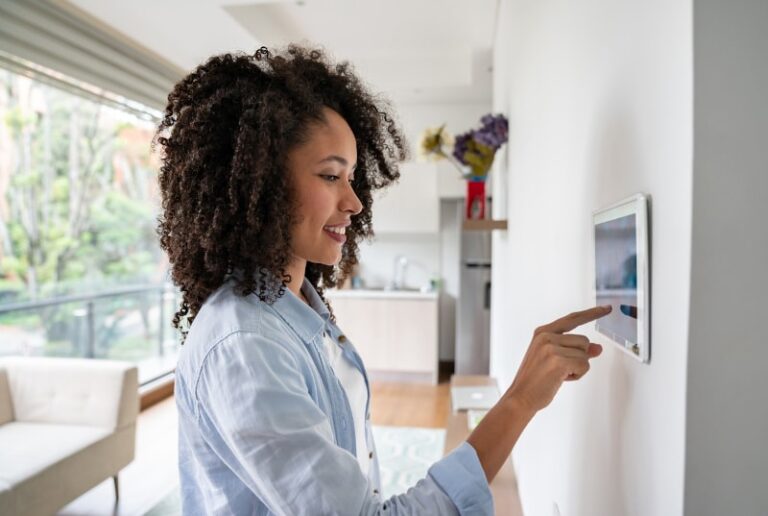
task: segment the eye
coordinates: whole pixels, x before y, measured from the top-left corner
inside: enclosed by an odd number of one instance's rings
[[[340,178],[337,176],[323,174],[320,176],[325,180],[331,182],[335,182]]]

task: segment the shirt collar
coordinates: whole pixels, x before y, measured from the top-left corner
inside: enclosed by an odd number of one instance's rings
[[[285,293],[274,302],[272,306],[281,318],[304,340],[308,342],[312,340],[324,329],[330,318],[330,314],[327,307],[309,280],[305,277],[302,284],[301,290],[309,302],[310,306],[305,303],[289,289],[285,288]]]

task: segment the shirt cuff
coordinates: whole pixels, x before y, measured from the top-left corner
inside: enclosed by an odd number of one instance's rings
[[[429,474],[438,485],[452,501],[458,510],[460,515],[494,515],[493,500],[485,474],[475,450],[469,443],[465,441],[448,455],[433,465],[429,470]]]

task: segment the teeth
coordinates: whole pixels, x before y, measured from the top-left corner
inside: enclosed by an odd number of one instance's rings
[[[326,230],[340,235],[345,233],[345,228],[343,227],[325,227]]]

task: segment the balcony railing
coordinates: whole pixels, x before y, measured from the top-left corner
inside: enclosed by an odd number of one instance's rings
[[[92,294],[76,295],[0,305],[0,355],[57,356],[123,360],[134,362],[139,366],[140,383],[145,384],[165,375],[175,368],[179,334],[171,325],[171,314],[176,310],[178,292],[171,284],[137,285]]]

